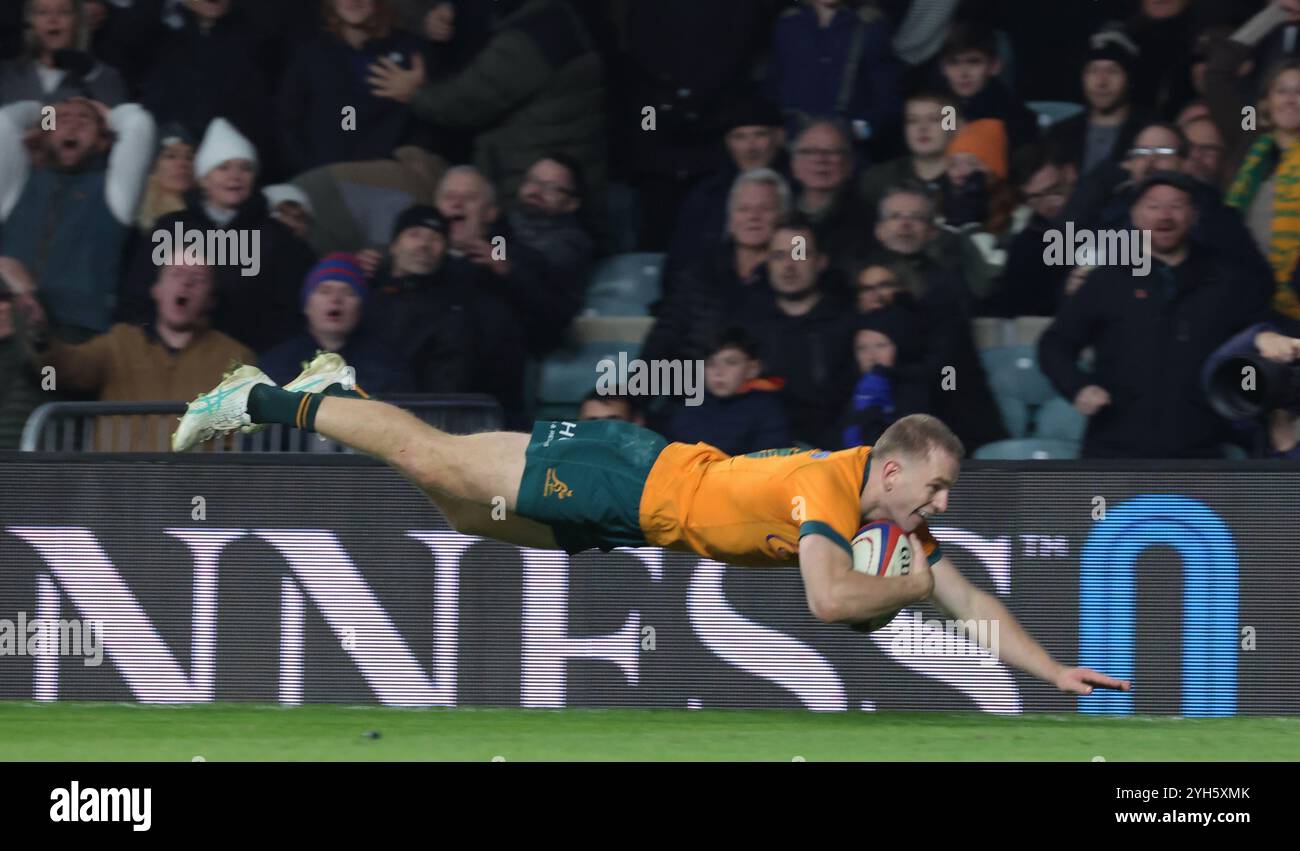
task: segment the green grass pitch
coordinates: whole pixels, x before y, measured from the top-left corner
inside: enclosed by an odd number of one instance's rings
[[[975,713],[817,713],[797,711],[633,710],[409,709],[310,705],[299,707],[221,703],[189,706],[142,706],[121,704],[0,702],[0,761],[248,761],[403,760],[432,761],[659,760],[819,761],[860,760],[1088,761],[1100,757],[1108,761],[1212,760],[1255,761],[1300,759],[1300,718],[1185,719],[1162,717],[1106,717],[1065,715],[1004,717]]]

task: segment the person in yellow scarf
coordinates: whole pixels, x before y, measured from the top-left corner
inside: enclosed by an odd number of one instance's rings
[[[1300,320],[1300,295],[1294,281],[1297,263],[1300,259],[1300,63],[1288,62],[1281,65],[1269,76],[1261,108],[1261,121],[1268,129],[1250,145],[1228,190],[1226,203],[1240,211],[1249,222],[1252,217],[1252,207],[1261,201],[1260,192],[1265,189],[1271,191],[1271,225],[1267,245],[1263,245],[1273,270],[1276,286],[1272,306],[1277,313]]]

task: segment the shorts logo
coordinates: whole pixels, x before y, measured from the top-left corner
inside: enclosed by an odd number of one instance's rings
[[[543,493],[543,497],[554,495],[559,499],[562,500],[573,495],[573,491],[562,481],[558,477],[554,468],[548,468],[546,472],[546,476]]]
[[[548,447],[555,441],[576,437],[576,424],[571,422],[563,421],[561,422],[553,422],[549,423],[547,438],[541,446]],[[557,438],[557,424],[559,435]]]

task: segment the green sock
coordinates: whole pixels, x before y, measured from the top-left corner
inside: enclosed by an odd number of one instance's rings
[[[304,431],[314,431],[314,419],[325,394],[288,391],[265,384],[256,386],[250,391],[247,410],[250,418],[255,424],[278,424],[296,427]]]

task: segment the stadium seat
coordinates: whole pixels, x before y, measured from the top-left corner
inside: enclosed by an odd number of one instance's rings
[[[1081,441],[1087,424],[1087,418],[1078,412],[1069,401],[1061,397],[1057,397],[1046,402],[1038,411],[1033,436],[1040,438],[1073,441]]]
[[[1038,340],[1053,321],[1055,317],[1045,316],[1020,316],[1011,321],[1014,344],[1036,347]]]
[[[638,356],[640,349],[640,343],[599,342],[564,348],[552,354],[542,362],[537,397],[539,408],[544,410],[559,406],[576,406],[582,398],[594,389],[600,373],[598,365],[602,360],[611,360],[617,363],[620,351],[626,352],[628,361]]]
[[[995,398],[1004,424],[1013,438],[1022,438],[1028,436],[1031,414],[1029,406],[1020,400],[1009,396],[998,394]]]
[[[578,346],[590,344],[616,344],[618,348],[639,347],[647,337],[655,321],[653,317],[631,316],[578,316],[572,323],[569,333],[569,343]]]
[[[1041,406],[1060,396],[1045,375],[1039,370],[1036,359],[1033,355],[1022,352],[996,368],[989,375],[990,387],[998,397],[1004,396],[1016,399],[1031,407]],[[1026,349],[1033,351],[1028,347],[1016,347]]]
[[[1084,111],[1084,106],[1077,103],[1061,101],[1032,101],[1026,103],[1026,106],[1037,114],[1040,127],[1048,128],[1071,118]]]
[[[1007,339],[1006,326],[1006,320],[995,317],[979,317],[972,320],[972,336],[976,346],[981,351],[1004,346],[1011,342]]]
[[[661,278],[665,255],[654,253],[633,253],[612,256],[603,261],[596,267],[587,291],[583,312],[587,315],[616,316],[648,316],[650,306],[660,299],[661,291]]]
[[[1033,347],[1021,345],[999,345],[980,349],[979,355],[986,373],[991,377],[998,371],[1007,365],[1014,364],[1017,360],[1027,358],[1036,364],[1036,352]]]
[[[998,441],[979,447],[973,454],[973,458],[980,460],[1049,460],[1078,459],[1080,449],[1079,444],[1067,441],[1031,438]]]

